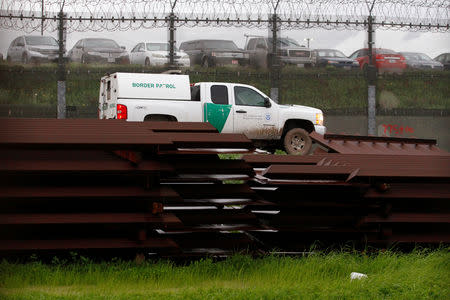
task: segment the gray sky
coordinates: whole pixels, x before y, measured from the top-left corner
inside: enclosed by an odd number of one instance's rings
[[[426,53],[433,58],[444,52],[450,52],[450,32],[444,33],[430,33],[387,30],[377,30],[375,37],[376,47],[388,48],[397,51],[414,51]],[[346,30],[335,30],[309,29],[307,30],[288,30],[282,31],[282,37],[287,36],[296,40],[301,44],[306,44],[305,38],[312,38],[310,48],[330,48],[339,49],[347,55],[351,54],[356,50],[362,48],[367,39],[366,31]],[[77,32],[69,33],[67,37],[67,50],[71,49],[79,39],[87,37],[101,37],[114,39],[129,51],[140,41],[167,41],[167,30],[163,28],[155,28],[130,31],[109,32],[105,31],[99,32]],[[226,28],[210,27],[180,27],[177,31],[177,45],[186,40],[202,38],[215,39],[227,39],[234,40],[238,47],[243,48],[245,43],[244,34],[267,35],[267,29],[254,29],[230,27]],[[0,52],[5,58],[10,42],[16,37],[25,33],[18,31],[0,29]],[[57,36],[56,32],[44,32],[45,35]],[[40,30],[31,34],[40,35]]]

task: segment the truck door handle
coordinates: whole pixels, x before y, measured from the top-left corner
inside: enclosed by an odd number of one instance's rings
[[[237,110],[236,113],[248,113],[246,111],[242,110]]]

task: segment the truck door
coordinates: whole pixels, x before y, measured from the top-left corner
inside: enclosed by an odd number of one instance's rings
[[[280,134],[277,127],[278,115],[276,104],[271,101],[257,90],[247,86],[237,85],[233,87],[234,105],[233,104],[234,133],[244,133],[249,139],[278,139]],[[270,106],[265,103],[270,103]]]
[[[209,89],[202,98],[206,100],[204,104],[204,121],[210,123],[220,132],[229,133],[233,133],[233,119],[231,111],[232,107],[229,100],[231,95],[227,85],[221,84],[212,84]]]

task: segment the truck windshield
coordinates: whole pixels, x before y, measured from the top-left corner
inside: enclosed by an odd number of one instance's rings
[[[289,38],[279,38],[277,41],[279,47],[301,47],[296,41]],[[272,44],[273,38],[268,38],[268,41],[271,46]]]
[[[203,48],[211,49],[226,50],[238,50],[238,48],[236,45],[233,41],[221,40],[206,40],[208,41],[203,41]]]

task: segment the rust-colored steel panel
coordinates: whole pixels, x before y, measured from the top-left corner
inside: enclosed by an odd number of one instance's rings
[[[63,240],[65,239],[57,240],[3,240],[0,244],[0,250],[7,251],[16,250],[56,250],[79,249],[108,249],[115,248],[113,249],[136,248],[152,248],[156,249],[161,248],[173,248],[178,249],[178,245],[171,239],[167,238],[161,238],[151,238],[144,241],[121,239],[75,239]]]
[[[29,198],[44,198],[49,199],[54,198],[59,199],[59,198],[63,199],[73,198],[78,199],[87,198],[91,199],[94,198],[117,199],[143,198],[151,200],[168,199],[176,200],[181,198],[172,188],[163,186],[148,190],[141,187],[127,186],[95,186],[66,186],[62,187],[58,186],[29,186],[17,188],[18,187],[2,187],[2,191],[0,194],[0,199]]]
[[[139,124],[145,128],[151,130],[155,132],[193,132],[218,133],[217,129],[209,123],[201,122],[155,122],[147,121]]]
[[[272,165],[263,172],[262,175],[268,178],[273,179],[302,179],[306,180],[310,179],[331,180],[337,180],[344,181],[348,179],[353,172],[358,172],[358,169],[354,167],[340,166],[321,166],[299,165]]]
[[[449,153],[436,147],[436,140],[414,139],[402,138],[380,137],[356,136],[345,135],[327,134],[323,136],[313,131],[309,136],[317,143],[333,152],[337,152],[343,154],[367,154],[390,155],[449,155]]]
[[[243,161],[239,160],[214,160],[210,161],[206,160],[201,163],[194,161],[174,161],[172,164],[178,174],[237,174],[254,175],[254,171],[248,164]]]
[[[394,213],[386,217],[382,217],[377,215],[370,215],[365,217],[361,220],[361,224],[372,223],[450,223],[450,213]]]
[[[150,213],[66,213],[68,214],[60,213],[56,213],[48,214],[42,213],[40,214],[0,214],[0,224],[4,225],[9,224],[21,225],[28,224],[78,224],[87,223],[91,224],[102,223],[118,223],[116,224],[126,223],[161,224],[166,226],[181,225],[181,222],[175,215],[166,213],[158,215],[154,215]]]
[[[415,183],[407,183],[405,184],[390,184],[386,186],[382,189],[378,188],[371,188],[364,194],[364,198],[369,199],[373,198],[378,199],[378,198],[389,199],[450,199],[450,184],[422,184],[418,185]]]
[[[244,155],[242,158],[245,162],[251,165],[252,167],[257,168],[267,167],[271,165],[280,164],[296,164],[311,165],[315,165],[324,158],[316,155],[309,155],[305,156],[297,155],[266,155],[254,154],[252,155]]]

